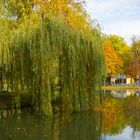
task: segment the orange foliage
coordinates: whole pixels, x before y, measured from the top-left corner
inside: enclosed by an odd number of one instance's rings
[[[120,74],[122,69],[123,63],[121,59],[117,53],[114,49],[114,47],[113,49],[110,42],[106,40],[103,45],[105,57],[106,64],[107,70],[107,74],[110,75]]]
[[[103,116],[102,129],[102,133],[105,134],[111,134],[109,135],[114,134],[121,133],[121,132],[125,126],[125,122],[126,124],[125,119],[126,121],[124,114],[123,105],[122,107],[122,102],[118,101],[120,100],[114,99],[107,99],[104,101],[103,108]]]
[[[132,49],[132,57],[130,61],[130,64],[128,70],[128,74],[134,78],[135,79],[139,79],[140,75],[140,40],[133,40]]]
[[[140,63],[135,63],[131,65],[130,66],[128,69],[128,70],[127,74],[136,79],[140,78],[139,77],[140,69]]]

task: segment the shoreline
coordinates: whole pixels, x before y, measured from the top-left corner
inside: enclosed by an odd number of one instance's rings
[[[140,86],[103,86],[102,85],[101,90],[140,90]]]

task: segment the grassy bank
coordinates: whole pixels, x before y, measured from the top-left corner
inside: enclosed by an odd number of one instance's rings
[[[140,86],[102,86],[101,89],[104,90],[139,90],[140,88]]]

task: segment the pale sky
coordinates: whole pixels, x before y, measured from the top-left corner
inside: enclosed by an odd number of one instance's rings
[[[140,36],[140,0],[86,0],[86,7],[92,19],[97,19],[99,23],[103,28],[103,32],[109,34],[115,34],[123,37],[129,44],[131,41],[132,36],[137,35],[135,36]]]

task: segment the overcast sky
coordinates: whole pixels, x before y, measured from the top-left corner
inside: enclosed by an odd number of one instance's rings
[[[130,39],[131,39],[133,35],[139,36],[140,34],[140,0],[86,0],[87,4],[86,8],[90,15],[92,19],[97,19],[100,24],[101,24],[103,28],[103,32],[109,34],[115,34],[124,37],[127,42],[130,43]]]

